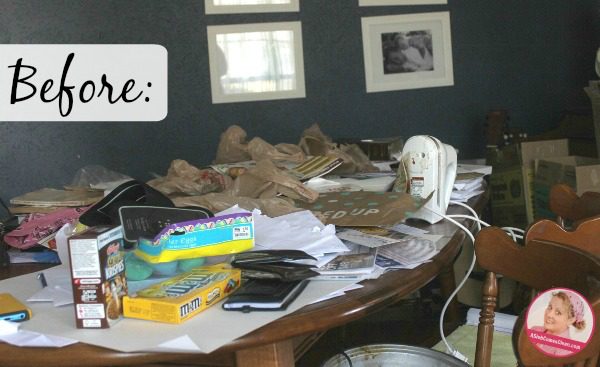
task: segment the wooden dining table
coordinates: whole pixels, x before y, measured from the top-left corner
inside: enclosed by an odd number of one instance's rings
[[[425,229],[431,234],[443,235],[448,241],[433,259],[411,270],[405,269],[386,272],[377,279],[361,281],[362,288],[351,291],[342,296],[309,305],[263,326],[223,346],[210,354],[186,353],[142,352],[127,353],[82,343],[78,343],[60,348],[32,347],[18,347],[0,342],[0,366],[6,367],[17,366],[29,367],[33,366],[56,367],[78,366],[128,366],[139,365],[158,366],[162,364],[175,365],[276,367],[291,366],[328,330],[362,318],[396,303],[404,297],[421,288],[438,276],[442,294],[446,298],[455,288],[453,264],[467,238],[466,234],[455,225],[446,220],[433,224],[418,222],[409,222],[409,224]],[[43,266],[30,264],[12,264],[5,268],[0,268],[0,280],[31,272],[43,270]],[[471,199],[468,204],[480,213],[486,205],[489,196],[487,192]],[[458,321],[457,304],[455,300],[449,308],[446,320],[450,323]],[[466,209],[459,206],[450,206],[447,212],[451,214],[466,214]],[[474,224],[470,220],[458,220],[471,229]]]

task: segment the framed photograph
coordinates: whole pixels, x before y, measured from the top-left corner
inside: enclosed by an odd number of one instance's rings
[[[223,103],[298,98],[305,98],[305,88],[301,26],[300,22],[280,22],[278,23],[264,23],[212,26],[207,26],[208,46],[212,99],[213,103]]]
[[[405,5],[419,5],[440,4],[447,4],[447,0],[359,0],[359,6],[382,6]]]
[[[366,85],[367,92],[376,92],[444,86],[454,85],[449,12],[433,12],[429,13],[367,17],[361,18]]]
[[[299,12],[299,0],[204,0],[205,4],[205,14],[221,14],[244,13],[282,12]]]

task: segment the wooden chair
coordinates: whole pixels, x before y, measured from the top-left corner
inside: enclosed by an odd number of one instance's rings
[[[479,232],[475,242],[475,251],[480,265],[486,272],[483,290],[483,302],[478,329],[475,362],[475,367],[489,367],[491,362],[491,354],[494,331],[494,314],[498,293],[496,274],[500,273],[540,291],[556,287],[572,288],[585,296],[592,305],[595,316],[596,328],[600,323],[600,258],[573,247],[537,239],[530,240],[523,246],[516,243],[502,230],[496,227],[489,227]],[[559,359],[549,357],[537,350],[527,338],[524,327],[524,312],[520,317],[513,332],[513,349],[520,364],[524,366],[574,365],[578,367],[591,367],[597,365],[600,348],[600,333],[596,332],[587,346],[579,353]]]
[[[529,227],[524,240],[526,242],[536,239],[553,241],[574,246],[600,257],[600,192],[586,192],[579,197],[572,188],[564,184],[556,184],[551,189],[549,199],[550,210],[557,215],[556,222],[549,220],[540,220],[534,223]]]
[[[566,229],[558,223],[547,219],[540,220],[532,224],[526,233],[524,241],[526,243],[532,240],[548,240],[576,247],[584,251],[600,257],[600,215],[581,222],[573,231]]]
[[[579,197],[575,191],[569,186],[565,184],[555,184],[551,189],[549,196],[549,206],[551,211],[557,215],[557,220],[564,228],[567,221],[574,222],[576,227],[578,221],[592,217],[600,216],[600,192],[585,192]]]

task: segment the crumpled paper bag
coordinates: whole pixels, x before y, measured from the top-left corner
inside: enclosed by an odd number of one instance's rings
[[[172,161],[166,176],[150,180],[147,184],[166,195],[180,193],[190,195],[200,195],[212,192],[220,192],[230,186],[232,182],[231,177],[219,173],[212,169],[200,169],[181,159],[177,159]]]
[[[312,202],[317,199],[318,193],[302,184],[299,180],[275,166],[273,162],[269,160],[261,160],[256,163],[256,166],[250,169],[236,179],[231,187],[224,192],[232,196],[239,196],[257,198],[268,198],[275,197],[281,194],[292,199],[308,202]]]
[[[251,160],[251,156],[248,152],[246,139],[247,133],[240,127],[236,125],[231,125],[226,131],[221,134],[220,141],[217,149],[216,158],[214,163],[218,164],[223,163],[233,163]]]
[[[284,143],[274,146],[259,137],[254,137],[248,144],[247,148],[252,160],[258,161],[267,159],[275,161],[288,161],[300,163],[306,159],[304,152],[297,146],[290,144],[286,144]]]
[[[332,156],[343,159],[344,163],[331,172],[334,174],[349,174],[359,172],[375,172],[379,171],[376,167],[371,164],[369,159],[363,151],[355,144],[337,146],[331,139],[323,133],[316,123],[303,132],[299,145],[302,150],[309,156]]]
[[[230,127],[221,135],[216,157],[214,163],[216,164],[241,162],[251,160],[257,161],[267,159],[275,161],[283,161],[300,162],[304,161],[306,157],[302,149],[296,145],[283,143],[274,146],[259,137],[254,138],[248,142],[246,140],[247,134],[240,126],[234,125]]]
[[[237,204],[242,208],[251,211],[258,208],[264,214],[270,217],[275,217],[298,211],[305,210],[295,206],[292,200],[282,197],[261,198],[263,199],[228,195],[224,193],[210,193],[205,195],[199,196],[177,197],[173,199],[174,204],[179,207],[190,206],[199,206],[207,208],[214,212],[222,211],[231,207]]]

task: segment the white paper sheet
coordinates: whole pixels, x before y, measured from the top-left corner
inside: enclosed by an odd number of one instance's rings
[[[304,251],[313,256],[321,256],[327,253],[345,252],[349,250],[336,235],[335,226],[331,225],[323,225],[310,211],[305,210],[273,218],[268,217],[262,214],[254,213],[255,227],[255,242],[263,248],[272,249],[295,249]]]
[[[43,335],[39,333],[21,330],[18,329],[21,324],[7,321],[0,320],[0,340],[9,344],[17,346],[46,347],[61,347],[76,343],[77,341],[72,339],[47,335]]]
[[[478,173],[486,175],[490,175],[492,172],[492,166],[484,165],[469,164],[459,163],[457,166],[457,174],[466,173]]]
[[[40,289],[27,299],[27,302],[52,302],[54,306],[61,306],[71,304],[73,303],[73,298],[70,274],[68,266],[64,265],[62,265],[45,270],[43,273],[47,283],[47,287],[42,287],[41,283],[36,284],[35,289]]]
[[[355,281],[320,281],[310,283],[294,302],[285,311],[242,313],[222,310],[220,303],[215,305],[189,320],[178,325],[125,318],[109,329],[76,329],[73,306],[54,307],[51,303],[27,303],[33,314],[31,319],[20,324],[20,330],[40,333],[46,336],[54,336],[71,339],[124,352],[147,351],[164,351],[179,352],[183,351],[208,353],[262,326],[294,311],[324,296],[357,282]],[[26,300],[39,289],[40,285],[33,273],[0,282],[0,289],[22,300]],[[34,338],[33,334],[28,337]]]

